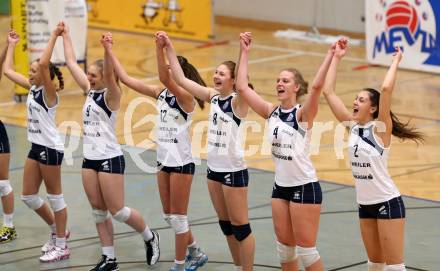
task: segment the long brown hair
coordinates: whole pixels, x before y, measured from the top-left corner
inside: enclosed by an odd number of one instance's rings
[[[190,63],[188,61],[185,57],[179,55],[177,58],[185,76],[187,78],[201,85],[206,87],[207,86],[195,67]],[[203,110],[205,106],[204,101],[196,97],[195,98],[200,108]]]
[[[390,115],[392,120],[392,135],[393,135],[403,140],[410,139],[417,143],[424,141],[424,134],[420,132],[414,127],[409,125],[409,121],[405,123],[401,122],[397,116],[394,113],[390,111]],[[377,110],[373,113],[373,117],[375,120],[378,116],[379,112],[380,92],[372,88],[365,88],[363,89],[369,93],[369,98],[373,107],[377,107]]]

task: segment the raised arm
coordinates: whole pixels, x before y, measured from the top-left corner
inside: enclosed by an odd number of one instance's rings
[[[392,93],[394,88],[398,66],[402,58],[402,53],[400,47],[396,47],[396,51],[393,56],[393,60],[387,72],[384,80],[381,87],[381,91],[378,111],[378,121],[385,123],[386,130],[382,133],[378,132],[378,134],[383,140],[385,145],[389,145],[390,140],[392,132],[392,120],[390,112]]]
[[[166,34],[159,34],[157,38],[161,38],[165,39],[165,47],[167,55],[170,65],[172,76],[176,83],[184,89],[189,92],[194,96],[204,101],[209,102],[213,96],[218,93],[213,89],[199,85],[199,84],[185,77],[183,72],[178,61],[175,51],[171,42],[169,38]]]
[[[234,110],[240,118],[243,118],[247,116],[249,105],[239,92],[237,92],[237,94],[233,101],[233,106]],[[235,71],[236,76],[238,71],[240,65],[240,61],[242,53],[242,49],[240,45],[239,55]],[[248,32],[243,33],[246,34],[249,38],[250,41],[251,39],[251,34],[252,33]]]
[[[165,86],[168,90],[175,95],[179,103],[185,107],[188,111],[192,111],[194,108],[194,99],[192,95],[186,91],[175,82],[171,77],[168,65],[166,64],[164,54],[164,49],[166,42],[163,36],[164,32],[158,32],[156,35],[156,51],[158,70],[160,80]]]
[[[63,40],[64,53],[66,64],[75,81],[79,85],[81,89],[85,92],[90,90],[90,83],[87,77],[82,68],[78,65],[71,39],[70,32],[68,26],[64,22],[60,22],[60,24],[64,29],[62,34]]]
[[[29,79],[14,70],[13,60],[13,56],[14,50],[16,46],[19,41],[19,36],[14,30],[10,30],[8,33],[8,42],[7,49],[4,62],[3,65],[3,71],[6,77],[8,78],[16,84],[17,84],[24,88],[29,89],[30,87]]]
[[[1,52],[0,57],[0,79],[1,79],[3,72],[3,65],[6,55],[8,46],[6,43],[6,45]]]
[[[347,44],[337,42],[334,54],[326,77],[324,86],[323,90],[324,96],[332,111],[335,116],[340,122],[345,121],[350,121],[352,118],[352,116],[340,98],[336,95],[335,91],[336,81],[336,77],[338,65],[342,58],[345,54],[347,49]]]
[[[326,76],[330,66],[334,54],[334,50],[336,42],[328,51],[321,66],[316,74],[311,87],[311,91],[306,100],[303,107],[299,110],[299,119],[302,121],[307,121],[309,130],[312,127],[314,118],[315,118],[318,111],[318,105],[321,92],[324,85]],[[344,43],[345,39],[342,39],[340,41]]]
[[[238,94],[255,112],[267,120],[270,116],[275,107],[274,105],[264,100],[254,91],[248,86],[248,55],[250,48],[251,38],[249,34],[243,33],[240,36],[240,49],[241,55],[239,58],[239,67],[237,72],[236,85],[236,90]]]
[[[38,62],[41,75],[45,91],[45,100],[47,104],[51,107],[55,105],[57,100],[57,88],[53,83],[51,78],[49,66],[50,66],[50,59],[57,39],[63,31],[63,29],[59,24],[56,29],[52,31],[51,35],[47,44]]]
[[[162,87],[157,85],[150,85],[145,83],[140,80],[133,77],[129,76],[120,62],[112,50],[112,47],[109,47],[106,51],[107,57],[111,60],[114,70],[121,81],[123,83],[129,87],[137,92],[150,97],[155,98],[161,93]]]
[[[115,74],[113,66],[113,62],[109,56],[109,52],[111,49],[113,41],[112,40],[112,34],[108,33],[102,36],[100,41],[104,49],[104,63],[103,76],[104,82],[108,90],[107,91],[105,98],[106,103],[110,109],[110,110],[114,111],[120,109],[121,90],[119,86],[116,81]]]

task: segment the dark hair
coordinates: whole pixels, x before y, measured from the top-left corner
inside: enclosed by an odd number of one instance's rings
[[[56,76],[59,82],[59,90],[63,90],[64,88],[64,81],[62,73],[59,68],[52,63],[50,61],[49,66],[50,77],[52,81]]]
[[[58,67],[54,64],[51,62],[49,62],[49,69],[50,79],[53,80],[56,76],[59,82],[59,87],[57,91],[59,90],[63,90],[64,88],[64,81],[62,73]],[[40,58],[39,60],[39,58],[34,61],[38,63],[39,63]]]
[[[402,123],[399,119],[394,113],[390,111],[392,122],[392,135],[393,135],[403,140],[408,139],[415,141],[417,143],[424,141],[424,134],[420,132],[416,131],[416,127],[409,127],[409,121],[406,123]],[[375,120],[378,116],[379,112],[380,92],[374,89],[370,88],[364,88],[363,90],[368,92],[370,101],[372,106],[377,107],[377,110],[373,113],[373,117]]]
[[[308,90],[308,82],[304,80],[303,76],[302,75],[297,69],[293,68],[289,68],[282,70],[285,71],[292,72],[295,83],[299,85],[300,87],[299,91],[297,93],[297,98],[303,95],[307,94]]]
[[[187,78],[201,85],[206,87],[207,86],[195,67],[190,63],[188,61],[185,57],[181,56],[177,56],[177,58],[185,76]],[[204,101],[196,97],[195,98],[200,108],[203,110],[205,106]]]

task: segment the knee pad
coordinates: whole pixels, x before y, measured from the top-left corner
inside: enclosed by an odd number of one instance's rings
[[[13,191],[13,190],[10,184],[9,180],[1,180],[0,183],[0,197],[2,197],[6,196]]]
[[[301,261],[306,268],[309,267],[319,260],[320,258],[319,252],[317,251],[316,247],[312,247],[306,248],[298,246],[297,245],[297,250],[298,256],[301,260]]]
[[[371,262],[369,259],[367,264],[368,266],[368,271],[384,271],[385,265],[385,263],[377,263]]]
[[[44,201],[37,195],[39,194],[35,194],[33,195],[21,195],[21,199],[30,209],[35,210],[36,210],[42,207],[44,203]]]
[[[93,209],[92,211],[92,215],[94,219],[95,224],[99,224],[104,222],[111,217],[108,211],[106,210]]]
[[[53,211],[56,212],[60,211],[67,207],[66,203],[65,202],[63,194],[54,195],[52,194],[47,194],[47,198],[50,206]]]
[[[297,257],[296,250],[296,246],[288,246],[281,243],[278,240],[276,241],[277,245],[277,251],[278,257],[281,263],[286,263],[294,261]]]
[[[251,233],[252,232],[251,229],[249,222],[248,224],[241,225],[235,226],[237,225],[232,225],[232,230],[234,235],[236,239],[240,242],[247,238]]]
[[[222,231],[225,236],[229,236],[233,234],[233,232],[232,225],[230,221],[223,220],[219,220],[219,224]]]
[[[171,227],[170,219],[170,215],[168,214],[163,214],[163,218],[167,224]]]
[[[121,209],[113,215],[113,218],[118,221],[122,223],[126,222],[129,218],[131,214],[131,209],[127,207],[124,207]]]
[[[406,268],[404,263],[400,263],[402,264],[390,265],[386,265],[385,270],[386,271],[406,271]]]
[[[186,215],[179,215],[174,214],[170,215],[170,222],[171,226],[174,230],[176,234],[181,234],[185,233],[189,231],[188,219]]]

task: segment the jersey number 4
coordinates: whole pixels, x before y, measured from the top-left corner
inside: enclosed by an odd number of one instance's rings
[[[278,131],[278,126],[274,129],[273,134],[275,137],[275,139],[277,139]]]

